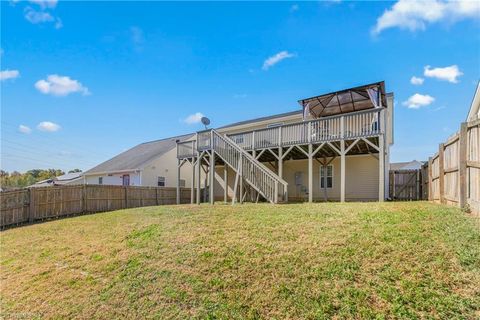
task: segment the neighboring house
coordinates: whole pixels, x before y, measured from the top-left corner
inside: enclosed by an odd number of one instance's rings
[[[193,137],[195,134],[188,134],[144,143],[140,144],[89,170],[83,174],[85,184],[94,184],[136,186],[162,186],[175,187],[177,184],[177,173],[176,142],[181,142]],[[183,186],[189,181],[190,175],[185,174],[181,179],[181,186]]]
[[[466,121],[473,121],[479,119],[480,119],[480,80],[477,84],[476,90],[474,95]]]
[[[418,170],[422,168],[423,164],[422,162],[415,160],[409,162],[405,162],[391,163],[390,166],[390,170]]]
[[[330,93],[300,100],[301,110],[236,123],[216,129],[198,132],[194,138],[178,144],[177,150],[182,175],[186,171],[191,177],[190,182],[195,181],[194,187],[201,188],[208,184],[208,192],[215,195],[210,199],[222,200],[233,199],[240,202],[244,199],[256,199],[257,193],[271,202],[290,200],[311,201],[385,200],[388,189],[388,178],[390,147],[393,143],[393,94],[385,92],[384,81]]]
[[[83,184],[83,181],[82,172],[71,172],[73,173],[69,173],[49,179],[44,180],[36,183],[28,187],[37,187],[52,186],[73,185]]]

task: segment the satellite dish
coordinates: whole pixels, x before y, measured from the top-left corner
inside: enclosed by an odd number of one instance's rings
[[[207,126],[211,123],[210,122],[209,118],[205,117],[202,117],[201,120],[202,123],[205,127],[207,130]]]

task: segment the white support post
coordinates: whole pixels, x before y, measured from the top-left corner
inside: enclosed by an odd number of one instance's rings
[[[233,194],[232,201],[232,205],[236,205],[235,204],[237,200],[237,196],[238,182],[240,174],[240,161],[239,159],[239,164],[236,171],[237,171],[236,174],[234,184]]]
[[[281,147],[282,143],[282,126],[278,127],[278,146]]]
[[[240,154],[239,161],[239,182],[239,200],[240,204],[243,204],[243,191],[244,193],[243,186],[243,156],[244,155]]]
[[[179,204],[180,204],[180,184],[181,166],[181,161],[182,160],[178,159],[177,164],[177,177],[176,194],[176,203]]]
[[[279,147],[278,152],[278,176],[283,179],[283,151],[282,147]]]
[[[215,171],[215,157],[214,142],[214,138],[213,131],[214,130],[210,131],[210,146],[211,150],[210,161],[210,170],[209,168],[210,177],[209,196],[210,204],[214,204],[215,197],[214,193]]]
[[[309,195],[308,198],[309,203],[312,203],[313,201],[313,148],[312,144],[309,144],[308,147],[308,191]]]
[[[255,154],[255,131],[253,131],[252,134],[252,149]]]
[[[192,161],[191,166],[192,166],[191,171],[192,169],[191,182],[191,204],[194,204],[195,190],[195,159],[196,158],[192,157]]]
[[[277,204],[278,202],[278,181],[275,181],[275,185],[274,192],[275,192],[274,197],[274,203]]]
[[[340,124],[341,132],[340,150],[341,160],[341,168],[340,199],[341,202],[345,202],[345,188],[346,174],[345,169],[346,165],[345,152],[344,128],[344,115],[343,117],[342,115]]]
[[[207,201],[207,194],[208,196],[207,190],[208,190],[207,188],[209,184],[208,181],[209,181],[208,176],[209,178],[209,172],[210,171],[206,170],[207,171],[205,175],[204,184],[204,193],[203,202],[206,203]],[[208,170],[208,167],[207,168]]]
[[[385,110],[381,108],[380,113],[380,134],[378,139],[379,143],[379,159],[378,157],[379,163],[379,202],[383,202],[385,199],[385,168],[385,121]]]
[[[210,204],[214,204],[214,191],[215,171],[215,154],[213,150],[211,151],[210,164],[210,185],[209,192]]]
[[[227,203],[228,199],[228,168],[226,163],[224,163],[224,202]]]
[[[379,202],[383,202],[385,198],[385,162],[384,141],[384,135],[380,133],[379,138],[379,159],[378,157],[379,163]]]
[[[202,154],[200,154],[197,159],[197,188],[196,199],[196,203],[199,205],[201,201],[201,182],[202,160]]]
[[[308,136],[307,139],[308,143],[311,143],[312,133],[311,122],[308,122],[307,129]]]
[[[252,156],[255,158],[253,159],[257,159],[257,153],[255,149],[253,150],[252,151]],[[253,189],[252,192],[252,196],[254,197],[258,197],[258,193],[257,191]],[[256,132],[253,132],[253,136],[254,134]],[[266,150],[264,148],[264,150],[262,152]]]

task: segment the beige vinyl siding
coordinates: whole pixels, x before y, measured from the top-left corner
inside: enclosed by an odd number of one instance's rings
[[[142,186],[157,186],[159,176],[165,177],[166,184],[164,185],[167,187],[176,187],[177,183],[177,160],[176,156],[177,152],[176,148],[174,148],[161,156],[153,160],[144,166],[142,173],[141,182],[142,180]],[[186,187],[190,187],[191,183],[191,166],[189,163],[185,163],[182,167],[181,174],[181,179],[185,180]]]
[[[378,160],[370,155],[346,156],[346,197],[347,201],[374,201],[378,200],[378,181],[379,175]],[[308,200],[308,160],[290,160],[284,162],[284,173],[283,177],[288,183],[288,187],[289,199],[300,201]],[[328,200],[333,200],[338,201],[340,198],[340,158],[338,157],[332,161],[333,169],[333,188],[327,188],[327,192]],[[324,190],[320,188],[320,165],[317,161],[313,161],[313,199],[316,201],[324,201]],[[215,199],[219,200],[223,199],[223,167],[218,166],[216,169],[216,179],[214,187]],[[229,168],[228,181],[229,188],[228,193],[230,199],[233,195],[233,187],[235,179],[235,172]],[[302,184],[297,186],[295,183],[295,172],[302,172],[303,178]],[[265,164],[270,168],[272,168],[270,164]]]
[[[370,155],[365,155],[356,157],[358,156],[347,157],[346,162],[346,198],[353,200],[378,200],[379,189],[379,168],[377,159]]]

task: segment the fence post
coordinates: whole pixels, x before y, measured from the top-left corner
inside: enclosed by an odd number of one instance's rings
[[[461,208],[465,208],[467,201],[467,129],[468,131],[467,123],[463,122],[461,124],[459,136],[459,168],[458,166],[459,172],[459,204]]]
[[[427,198],[429,201],[433,201],[433,183],[432,164],[433,162],[432,157],[429,157],[428,162],[428,168],[427,166],[428,174],[428,191]]]
[[[125,199],[124,203],[124,207],[127,208],[128,208],[128,187],[126,186],[124,186],[124,199]]]
[[[390,195],[392,200],[395,200],[396,198],[396,185],[395,178],[396,176],[395,171],[390,171],[389,173],[390,175],[389,182],[391,185],[392,194]]]
[[[417,178],[416,185],[416,200],[420,200],[420,183],[421,185],[420,170],[422,169],[418,169],[416,173],[415,174],[417,175],[416,180]]]
[[[158,187],[154,187],[156,188],[156,204],[158,207],[159,203],[158,190]]]
[[[444,164],[444,143],[439,144],[439,187],[440,203],[445,203],[445,186],[444,181],[445,175],[444,171],[445,167]]]
[[[87,186],[85,183],[82,188],[82,213],[87,213]]]
[[[34,222],[35,218],[35,200],[34,202],[35,194],[35,188],[33,187],[31,188],[29,188],[29,223],[30,223]]]

